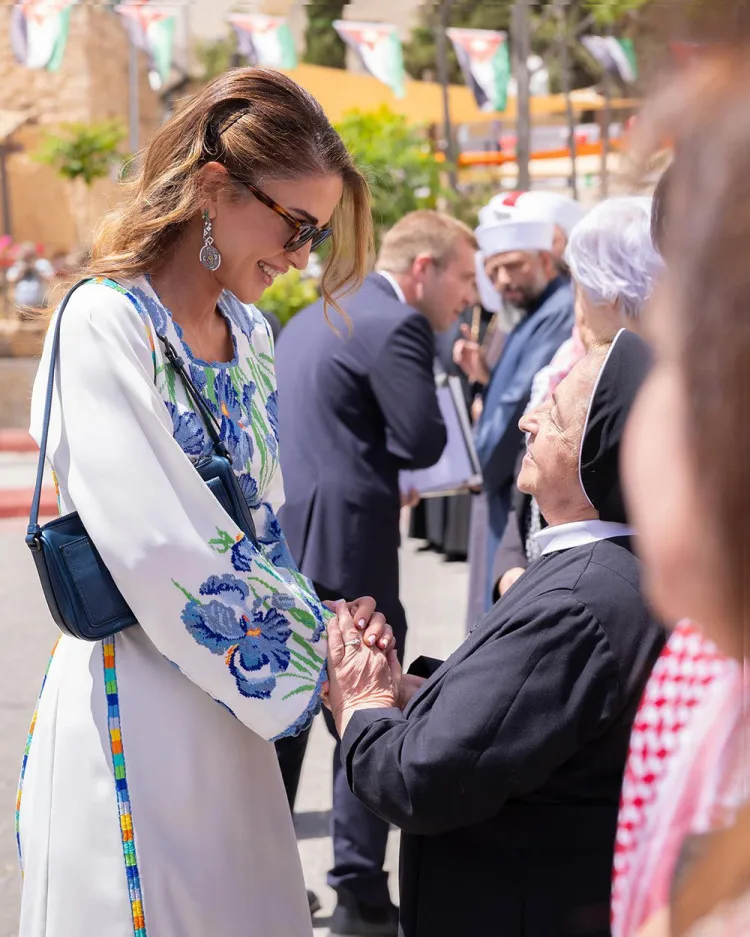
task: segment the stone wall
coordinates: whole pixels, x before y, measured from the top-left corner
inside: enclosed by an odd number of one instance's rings
[[[4,4],[0,9],[0,108],[28,112],[33,121],[12,138],[24,148],[8,159],[12,226],[14,239],[43,243],[48,255],[77,248],[87,233],[81,230],[81,218],[95,218],[118,197],[114,180],[102,180],[89,192],[82,191],[61,179],[54,170],[34,162],[33,155],[43,132],[65,122],[90,121],[118,118],[126,125],[128,120],[128,67],[129,51],[125,30],[118,15],[100,5],[84,1],[72,8],[70,30],[64,59],[59,72],[21,68],[13,56],[9,36],[10,8]],[[159,124],[162,111],[160,99],[149,87],[145,61],[140,57],[140,135],[142,144]]]
[[[0,429],[12,428],[19,429],[28,427],[30,402],[33,383],[39,363],[37,358],[26,357],[12,358],[0,357]]]

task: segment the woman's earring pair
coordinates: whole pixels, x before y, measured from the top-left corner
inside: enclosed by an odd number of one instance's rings
[[[214,245],[214,240],[212,236],[212,223],[207,210],[204,210],[203,215],[204,228],[203,235],[203,244],[199,254],[200,263],[208,270],[212,272],[216,271],[221,265],[221,256],[218,250]]]

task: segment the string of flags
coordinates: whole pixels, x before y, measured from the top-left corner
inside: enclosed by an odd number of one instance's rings
[[[236,35],[239,54],[251,65],[282,69],[291,69],[297,66],[297,57],[292,34],[287,22],[283,17],[252,13],[250,14],[234,13],[227,16],[227,20],[234,30]]]
[[[446,32],[453,45],[466,84],[472,91],[478,107],[485,111],[504,111],[507,103],[508,90],[511,74],[510,59],[506,33],[501,31],[454,28],[448,28]]]
[[[121,16],[132,41],[137,49],[144,53],[147,59],[149,82],[153,90],[158,90],[166,83],[171,69],[176,19],[174,6],[162,7],[147,0],[127,0],[115,7],[115,11]]]
[[[590,35],[581,38],[581,42],[587,50],[606,72],[617,76],[626,83],[631,84],[638,79],[638,66],[632,39],[609,36]]]
[[[23,0],[12,7],[10,19],[10,37],[13,54],[19,64],[31,69],[45,69],[53,73],[59,69],[63,59],[69,30],[71,9],[79,0]]]
[[[447,36],[451,41],[465,80],[481,111],[504,112],[513,85],[507,33],[498,30],[447,28]],[[62,63],[69,31],[72,10],[81,0],[14,0],[10,21],[12,50],[18,62],[27,68],[57,71]],[[158,91],[167,81],[172,65],[177,3],[170,0],[105,0],[120,16],[133,42],[148,58],[150,86]],[[404,98],[406,78],[401,40],[394,24],[338,20],[332,25],[340,37],[357,55],[368,72],[391,89],[396,97]],[[287,70],[295,68],[298,61],[293,37],[286,18],[257,13],[230,13],[225,19],[236,35],[239,56],[249,64]],[[632,40],[610,36],[589,35],[581,38],[582,44],[604,70],[631,85],[638,77],[638,66]]]
[[[388,86],[397,98],[403,98],[405,94],[405,74],[401,41],[395,25],[389,24],[336,20],[333,24],[336,31],[342,39],[359,57],[367,71],[374,77]]]

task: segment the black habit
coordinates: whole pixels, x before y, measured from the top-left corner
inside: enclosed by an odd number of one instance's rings
[[[639,568],[624,521],[616,458],[625,420],[647,365],[647,350],[636,338],[617,338],[597,383],[585,426],[580,461],[584,489],[601,518],[544,530],[546,549],[445,663],[436,662],[431,676],[405,709],[360,710],[352,716],[342,740],[342,757],[351,789],[367,807],[402,829],[400,880],[402,937],[608,937],[611,872],[619,797],[631,729],[644,685],[664,643],[664,632],[646,608],[639,581]]]
[[[405,710],[363,710],[353,716],[343,737],[342,754],[352,790],[371,810],[402,829],[400,888],[402,937],[552,937],[572,935],[608,935],[610,881],[619,796],[631,727],[646,679],[664,643],[663,631],[647,612],[640,592],[638,563],[626,538],[582,545],[540,557],[495,606],[482,623],[428,681]]]

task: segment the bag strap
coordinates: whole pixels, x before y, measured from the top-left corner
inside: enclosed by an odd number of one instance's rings
[[[79,281],[70,288],[59,307],[52,343],[44,410],[41,440],[35,485],[30,512],[29,523],[25,540],[30,549],[41,550],[39,539],[40,529],[38,521],[41,493],[42,489],[54,386],[55,369],[59,352],[60,336],[60,327],[63,313],[73,293],[84,284],[90,282],[90,278],[86,278]]]
[[[231,455],[221,439],[219,423],[190,377],[185,365],[184,360],[165,336],[156,331],[157,336],[164,347],[165,356],[182,380],[188,394],[193,400],[203,419],[214,446],[216,453],[231,462]]]
[[[39,550],[41,546],[39,538],[41,529],[38,520],[46,457],[51,410],[54,392],[54,379],[59,352],[61,323],[63,314],[72,295],[79,287],[89,282],[91,278],[85,278],[76,283],[68,292],[60,304],[51,347],[42,429],[36,479],[25,541],[30,549]],[[200,412],[217,454],[231,462],[231,456],[220,437],[220,426],[207,404],[189,376],[183,359],[166,337],[156,332],[157,336],[164,347],[165,356],[183,381],[186,390]]]

